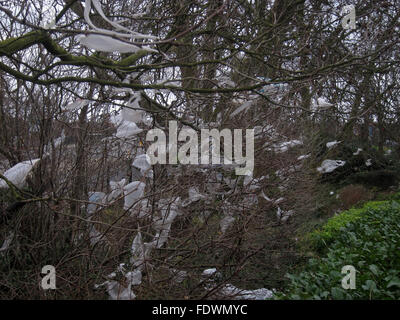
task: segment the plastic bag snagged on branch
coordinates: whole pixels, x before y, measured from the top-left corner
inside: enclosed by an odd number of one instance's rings
[[[328,173],[332,172],[338,168],[344,166],[346,163],[346,161],[338,160],[331,160],[327,159],[322,162],[321,166],[317,168],[317,171],[321,173]]]
[[[97,203],[100,204],[100,205],[105,203],[105,197],[106,197],[105,193],[101,192],[89,192],[89,197],[88,202],[90,202],[87,207],[87,217],[88,217],[92,216],[95,212],[101,208],[103,207],[95,204]]]
[[[63,108],[64,110],[69,111],[75,111],[89,104],[91,102],[88,100],[78,98],[76,101],[70,104],[69,104]]]
[[[92,29],[100,34],[93,34],[79,35],[78,40],[81,44],[89,48],[99,51],[109,52],[132,53],[136,52],[140,50],[144,50],[157,53],[158,51],[148,47],[151,43],[145,43],[140,47],[134,44],[117,39],[118,38],[135,39],[156,39],[156,37],[135,32],[125,27],[118,23],[108,19],[104,13],[98,0],[85,0],[84,19]],[[126,33],[112,31],[97,27],[93,23],[90,18],[90,12],[92,8],[92,4],[98,13],[103,19],[117,30],[124,31]]]
[[[9,234],[4,241],[0,249],[0,252],[7,251],[9,248],[14,238],[14,232],[10,232]]]
[[[140,50],[145,50],[151,52],[159,52],[146,46],[140,47],[111,37],[106,35],[92,34],[87,35],[79,35],[77,38],[80,43],[85,46],[89,48],[97,51],[108,52],[133,53],[134,53]]]
[[[143,130],[139,128],[136,124],[136,123],[129,121],[123,121],[119,126],[117,130],[116,137],[121,139],[126,138],[124,139],[130,138],[142,132]]]
[[[149,173],[151,166],[151,161],[150,157],[146,154],[140,154],[135,157],[132,163],[132,166],[136,168],[140,169],[141,174],[144,175],[147,173]],[[149,177],[152,177],[152,174],[149,174]]]
[[[116,272],[113,272],[107,277],[111,280],[108,280],[99,285],[95,285],[95,288],[98,288],[102,286],[107,286],[107,291],[110,300],[131,300],[136,298],[136,296],[132,290],[132,286],[141,284],[142,278],[142,274],[140,270],[135,270],[127,272],[125,270],[125,264],[121,263],[117,268],[117,272],[121,273],[125,278],[126,287],[122,285],[118,282],[110,279],[116,278]]]
[[[132,93],[131,92],[132,96],[129,100],[126,105],[126,107],[122,107],[121,114],[121,116],[123,120],[132,122],[139,123],[143,122],[143,119],[145,115],[145,111],[140,107],[139,103],[141,100],[141,94],[138,92],[134,93]],[[127,90],[128,92],[130,91],[132,92],[132,90]]]
[[[114,181],[110,181],[110,185],[111,191],[109,195],[107,197],[107,202],[113,201],[113,200],[117,198],[123,193],[123,189],[126,184],[126,179],[123,179],[118,182]]]
[[[216,295],[221,296],[235,300],[262,300],[269,299],[273,298],[274,292],[270,290],[263,288],[252,290],[243,290],[236,287],[231,284],[226,284],[216,290]],[[204,280],[206,290],[213,290],[217,287],[216,281],[218,281],[222,278],[221,273],[217,272],[217,268],[211,268],[203,271],[202,276]]]
[[[143,196],[144,195],[145,183],[139,181],[135,181],[123,187],[125,197],[124,202],[124,210],[130,210],[138,200],[140,200]]]
[[[22,188],[24,187],[26,183],[26,179],[28,175],[31,171],[35,165],[40,159],[36,159],[32,160],[29,160],[21,162],[17,164],[8,170],[3,174],[5,178],[18,188]],[[0,188],[9,188],[9,187],[5,180],[4,180],[0,178]]]

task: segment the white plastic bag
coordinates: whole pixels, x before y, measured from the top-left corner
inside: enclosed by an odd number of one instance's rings
[[[136,124],[136,123],[129,121],[122,121],[117,130],[116,137],[121,139],[123,138],[128,139],[126,138],[130,138],[142,132],[143,130],[139,128]]]
[[[145,184],[145,183],[139,181],[135,181],[123,187],[125,197],[124,202],[124,210],[128,210],[132,208],[135,203],[142,198],[144,194]]]
[[[23,188],[24,187],[26,183],[26,179],[28,175],[34,166],[40,159],[33,159],[35,160],[30,160],[21,162],[17,164],[8,170],[3,174],[7,179],[17,187],[19,188]],[[7,188],[9,187],[7,183],[2,179],[0,177],[0,188]]]
[[[123,193],[123,189],[126,183],[126,179],[123,179],[118,182],[114,181],[110,181],[110,185],[111,191],[109,195],[107,197],[107,202],[113,201],[113,200],[117,198]]]
[[[346,163],[346,161],[338,160],[331,160],[327,159],[322,162],[321,166],[317,168],[317,171],[321,173],[328,173],[332,172],[338,168],[345,165]]]

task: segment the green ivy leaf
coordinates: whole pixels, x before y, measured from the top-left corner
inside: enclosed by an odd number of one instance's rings
[[[331,294],[333,299],[338,300],[342,300],[344,298],[344,294],[343,294],[342,290],[336,287],[333,287],[331,290]]]
[[[379,268],[375,265],[373,264],[369,266],[369,270],[375,275],[377,276],[379,273]]]
[[[395,286],[399,287],[400,289],[400,279],[398,277],[394,277],[387,285],[387,289],[388,288]]]
[[[376,283],[372,280],[367,280],[363,286],[362,284],[362,287],[364,290],[373,291],[377,290],[376,285]]]

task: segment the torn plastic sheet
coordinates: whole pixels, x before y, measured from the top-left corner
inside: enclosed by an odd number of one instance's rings
[[[90,230],[89,235],[91,245],[93,246],[97,244],[102,241],[106,241],[104,240],[106,239],[102,238],[102,234],[97,230],[93,224],[90,226]]]
[[[65,140],[65,132],[66,131],[62,130],[60,137],[56,138],[53,143],[54,147],[55,148],[59,147]],[[44,147],[43,154],[43,156],[49,156],[51,151],[52,145],[53,144],[49,143]]]
[[[170,213],[166,219],[160,219],[155,221],[154,224],[154,228],[158,231],[154,238],[155,243],[156,241],[156,246],[157,248],[161,248],[168,240],[169,235],[173,220],[174,220],[177,215],[175,211],[170,211]]]
[[[178,283],[182,283],[186,278],[188,274],[187,273],[186,271],[181,271],[173,268],[169,270],[171,271],[170,272],[173,278],[172,278],[174,282]]]
[[[105,202],[106,194],[102,192],[89,192],[89,197],[88,202],[90,202],[87,207],[87,217],[89,217],[93,215],[96,211],[102,208],[102,206],[96,205],[96,203],[100,204],[104,204]]]
[[[327,159],[322,162],[321,166],[317,168],[317,171],[321,173],[328,173],[332,172],[338,168],[344,166],[346,163],[346,161],[338,160],[331,160]]]
[[[262,190],[261,195],[266,201],[270,202],[274,201],[273,200],[269,198],[269,197],[265,195],[264,190],[263,192]]]
[[[95,285],[95,288],[98,288],[102,286],[106,286],[110,301],[111,300],[132,300],[136,298],[136,296],[132,290],[132,286],[140,285],[142,281],[142,274],[140,270],[135,270],[127,272],[125,271],[124,264],[120,264],[116,271],[122,273],[125,277],[127,287],[123,286],[118,282],[114,280],[108,280],[99,285]],[[116,272],[112,272],[107,278],[112,279],[116,277]]]
[[[172,211],[177,215],[179,215],[179,206],[181,202],[181,201],[180,197],[176,197],[173,201],[172,198],[166,199],[160,199],[158,203],[158,208],[159,208],[161,212],[161,216],[164,218],[169,217],[168,215],[168,211],[169,213]]]
[[[8,250],[14,238],[14,232],[10,232],[9,234],[4,241],[0,249],[0,253],[1,252]]]
[[[275,200],[272,199],[265,195],[264,190],[263,192],[262,190],[261,195],[266,201],[271,202],[274,204],[272,205],[277,205],[283,202],[286,199],[283,197],[281,197]]]
[[[276,205],[281,203],[286,199],[283,197],[281,197],[277,199],[272,202]]]
[[[157,248],[160,248],[167,242],[172,224],[176,217],[179,215],[178,210],[178,205],[180,202],[180,196],[173,201],[172,203],[170,199],[161,199],[159,202],[159,206],[161,213],[161,217],[154,217],[153,221],[153,227],[157,232],[153,240],[156,244]]]
[[[140,265],[144,262],[145,253],[144,246],[142,239],[141,232],[139,231],[134,239],[132,243],[131,250],[131,262],[136,267]]]
[[[297,160],[303,160],[308,158],[312,155],[308,154],[306,155],[302,155],[297,158]]]
[[[129,211],[131,212],[130,216],[132,217],[135,216],[140,219],[141,218],[150,217],[152,212],[152,207],[150,202],[148,199],[144,199],[140,201]]]
[[[252,181],[253,180],[253,176],[251,175],[246,175],[244,176],[243,185],[245,186],[249,185]]]
[[[117,130],[116,137],[121,139],[126,138],[126,139],[136,135],[142,132],[143,130],[144,129],[140,129],[136,124],[136,123],[128,121],[122,121]]]
[[[257,92],[264,94],[271,95],[281,93],[288,89],[288,84],[286,83],[278,83],[274,82],[276,83],[271,83],[264,85],[261,89],[257,89]],[[260,81],[265,82],[271,82],[272,79],[267,77],[257,77]]]
[[[102,208],[102,206],[96,205],[96,203],[101,204],[105,204],[106,194],[102,192],[89,192],[89,200],[87,201],[92,202],[87,205],[87,210],[86,217],[88,218],[89,222],[89,239],[92,246],[105,241],[105,239],[101,233],[96,229],[94,225],[90,220],[91,220],[91,216],[98,210]]]
[[[217,269],[215,268],[208,268],[210,269],[206,269],[202,272],[202,276],[208,277],[212,276],[217,273]]]
[[[89,100],[78,98],[76,101],[64,107],[64,110],[69,111],[75,111],[89,104],[90,102]]]
[[[298,140],[293,140],[285,142],[275,144],[270,147],[267,147],[268,152],[269,151],[273,151],[277,153],[282,153],[288,151],[290,147],[291,148],[298,145],[302,145],[303,143],[302,141]],[[266,146],[265,144],[264,146]]]
[[[358,148],[356,152],[353,153],[354,156],[361,154],[359,153],[363,151],[363,149],[362,148]]]
[[[120,112],[116,114],[112,114],[110,117],[110,122],[116,126],[117,126],[117,127],[121,125],[124,120],[123,121],[122,116],[121,112]]]
[[[148,45],[143,45],[140,47],[131,43],[126,42],[118,39],[113,38],[113,35],[93,34],[86,34],[88,35],[80,34],[77,38],[81,45],[94,50],[104,52],[134,53],[142,50],[150,52],[158,53],[158,51],[147,46]]]
[[[109,294],[109,299],[112,300],[132,300],[136,298],[136,296],[134,292],[133,292],[131,288],[133,284],[138,282],[139,281],[135,278],[138,278],[138,274],[133,274],[129,271],[125,276],[128,285],[129,286],[125,287],[116,281],[115,280],[111,281],[107,281],[101,285],[106,285],[107,289],[107,293]],[[140,274],[140,279],[141,277],[141,272]],[[132,279],[133,281],[134,283],[132,283]]]
[[[284,211],[279,207],[278,206],[277,213],[277,217],[278,221],[285,222],[296,212],[294,210]]]
[[[33,160],[29,160],[21,162],[9,169],[3,174],[5,178],[6,178],[13,184],[18,188],[22,188],[24,187],[26,183],[26,179],[28,175],[37,162],[41,160],[39,159],[35,159]],[[4,180],[0,178],[0,188],[9,188],[9,187],[5,180]]]
[[[136,202],[141,199],[144,195],[145,183],[139,181],[135,181],[123,187],[125,197],[124,200],[124,210],[130,210]]]
[[[138,94],[133,94],[133,95],[128,102],[126,107],[123,107],[121,111],[121,116],[123,120],[132,122],[139,123],[143,122],[143,118],[145,114],[145,111],[140,107],[139,102],[141,101],[141,97],[140,93],[136,93]]]
[[[226,215],[220,222],[220,228],[222,233],[225,233],[228,228],[234,223],[235,219],[234,217],[230,215]]]
[[[124,37],[131,38],[133,37],[137,39],[157,39],[157,37],[151,35],[147,35],[135,32],[125,27],[118,23],[107,18],[102,9],[99,0],[85,0],[84,18],[87,23],[91,27],[95,30],[104,34],[108,34],[114,36]],[[103,19],[117,30],[124,31],[128,33],[120,33],[114,32],[109,30],[96,27],[92,22],[90,18],[90,13],[92,4],[99,14]],[[131,16],[131,18],[137,18],[143,15],[145,13],[140,13]]]
[[[332,107],[335,105],[333,104],[328,102],[325,98],[321,97],[320,97],[318,98],[317,99],[317,107],[323,109],[327,108]]]
[[[391,149],[387,149],[384,154],[386,156],[390,155],[391,153],[392,155],[392,150]]]
[[[272,299],[274,294],[273,291],[263,288],[258,289],[254,290],[246,290],[240,289],[236,287],[231,284],[225,284],[227,285],[223,286],[219,292],[224,296],[233,298],[235,300],[261,300]]]
[[[235,82],[231,80],[228,76],[220,76],[218,80],[219,84],[219,86],[224,87],[235,87]]]
[[[135,32],[107,18],[102,10],[101,5],[98,0],[85,0],[84,17],[85,20],[93,30],[101,34],[82,34],[78,36],[78,41],[83,45],[97,51],[126,53],[135,52],[142,50],[146,50],[152,52],[158,52],[157,50],[151,49],[147,46],[152,42],[143,43],[142,48],[132,43],[124,42],[118,39],[112,37],[132,39],[134,38],[139,39],[155,39],[156,37]],[[126,33],[111,31],[107,29],[96,27],[90,19],[90,13],[92,4],[102,18],[108,23],[118,30],[125,31]]]
[[[140,110],[135,110],[127,107],[123,107],[123,108],[121,111],[121,116],[123,120],[131,122],[139,123],[143,122],[143,118],[145,114],[144,111]]]
[[[156,234],[154,238],[156,243],[156,247],[159,249],[168,241],[169,233],[171,228],[171,224],[169,223],[167,224],[165,224],[161,231]]]
[[[326,143],[326,147],[329,149],[333,148],[335,146],[340,143],[342,142],[340,141],[335,141],[337,140],[330,142]]]
[[[367,159],[365,163],[365,164],[367,167],[372,166],[372,159]]]
[[[139,231],[132,243],[131,250],[131,254],[130,263],[139,270],[142,270],[144,267],[145,260],[149,258],[152,250],[156,247],[156,243],[153,239],[153,241],[149,243],[143,243],[142,237],[140,231]]]
[[[109,299],[112,300],[132,300],[136,298],[136,296],[132,290],[131,289],[131,285],[129,285],[129,283],[127,288],[123,286],[116,281],[107,281],[107,282],[103,284],[107,286],[107,292],[109,295]]]
[[[258,178],[253,178],[253,176],[251,175],[246,175],[244,179],[243,184],[244,186],[248,187],[249,191],[252,191],[260,189],[261,187],[260,183],[265,179],[268,177],[266,176],[262,176]]]
[[[272,95],[284,92],[288,85],[283,83],[273,83],[275,84],[271,84],[264,86],[259,90],[257,90],[258,92],[263,94]]]
[[[107,202],[113,201],[113,200],[117,198],[123,193],[123,189],[126,184],[126,179],[123,179],[118,182],[114,181],[110,181],[110,185],[111,191],[109,195],[107,197]]]
[[[125,276],[129,284],[134,285],[140,285],[142,280],[142,275],[141,271],[137,270],[133,270],[135,271],[131,271],[127,272]]]
[[[222,233],[226,233],[225,232],[232,224],[235,220],[235,217],[234,217],[232,212],[234,212],[236,208],[237,207],[233,205],[228,201],[224,201],[222,204],[221,208],[224,214],[224,216],[221,220],[219,225]],[[250,197],[245,197],[248,198]]]
[[[273,298],[274,293],[273,290],[269,290],[264,288],[253,290],[246,290],[240,289],[236,287],[231,284],[226,284],[216,290],[216,294],[222,296],[226,298],[230,298],[234,300],[262,300],[269,299]],[[221,279],[221,275],[216,268],[211,268],[203,271],[202,276],[204,279],[204,288],[207,290],[214,290],[216,287],[215,281]]]
[[[151,168],[151,161],[150,157],[146,154],[140,154],[135,157],[131,165],[139,169],[141,169],[140,170],[142,174],[144,173]]]
[[[232,118],[238,114],[244,111],[247,111],[251,107],[254,102],[254,101],[249,100],[251,101],[247,101],[240,106],[233,112],[231,113],[230,118]]]
[[[90,34],[86,35],[81,34],[77,38],[81,45],[93,50],[104,52],[134,53],[138,51],[143,50],[151,52],[158,53],[158,51],[154,49],[149,48],[148,46],[144,46],[140,47],[133,44],[122,41],[111,37],[107,35],[94,34]]]
[[[319,97],[311,106],[311,111],[314,112],[323,111],[329,109],[329,108],[334,106],[334,104],[328,102],[325,98],[321,97]]]
[[[186,207],[190,204],[194,202],[198,201],[202,199],[206,199],[206,196],[200,193],[197,187],[190,187],[188,191],[188,193],[189,197],[182,202],[182,207]]]

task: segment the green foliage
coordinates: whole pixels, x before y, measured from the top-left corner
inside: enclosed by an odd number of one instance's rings
[[[362,208],[352,208],[341,213],[329,219],[327,223],[320,229],[314,231],[310,233],[307,237],[310,241],[313,248],[318,250],[327,247],[336,237],[348,224],[362,218],[365,213],[370,209],[378,209],[383,206],[387,206],[389,202],[385,201],[374,201],[366,203]]]
[[[394,194],[389,197],[389,199],[395,201],[399,201],[400,203],[400,192],[398,192]]]
[[[327,249],[322,257],[310,259],[304,270],[298,274],[286,275],[289,279],[289,285],[285,293],[277,295],[277,299],[396,299],[400,299],[400,228],[399,224],[400,216],[400,203],[393,201],[384,202],[370,202],[360,209],[352,209],[330,220],[322,230],[314,233],[314,241],[322,241],[327,245]],[[356,270],[356,288],[347,290],[342,288],[341,282],[345,274],[340,273],[344,265],[353,265]]]

